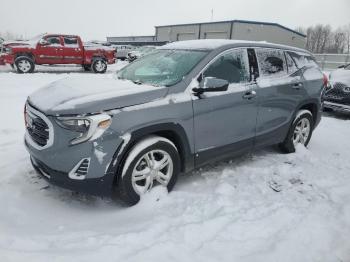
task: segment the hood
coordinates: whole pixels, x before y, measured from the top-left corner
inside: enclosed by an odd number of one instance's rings
[[[156,87],[148,85],[139,85],[127,80],[119,80],[115,78],[106,79],[104,76],[89,75],[83,78],[76,76],[63,79],[52,83],[47,86],[40,89],[35,92],[28,97],[29,103],[41,111],[48,115],[82,115],[90,113],[95,113],[107,110],[122,108],[128,106],[136,105],[146,103],[159,99],[165,96],[168,89],[165,87]]]
[[[339,82],[344,84],[348,86],[350,86],[350,70],[346,69],[338,69],[331,72],[330,77],[330,82],[333,83]]]
[[[32,46],[33,43],[29,41],[24,41],[18,40],[16,41],[13,40],[9,41],[5,41],[2,43],[3,45],[8,47],[21,46]]]

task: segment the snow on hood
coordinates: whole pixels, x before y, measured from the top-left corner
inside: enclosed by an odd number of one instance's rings
[[[73,77],[69,77],[52,83],[45,87],[40,89],[29,96],[28,100],[30,104],[49,115],[77,114],[81,115],[89,113],[94,113],[112,109],[121,108],[134,105],[146,103],[164,97],[167,91],[167,87],[158,87],[147,85],[139,85],[127,80],[119,80],[115,78],[106,79],[95,75],[90,75],[83,78],[77,76]]]
[[[26,46],[35,47],[35,46],[37,42],[31,41],[18,41],[10,40],[8,41],[4,41],[2,44],[2,45],[7,46]]]
[[[330,82],[334,83],[336,82],[340,82],[345,84],[349,86],[350,86],[350,70],[344,69],[338,69],[332,72],[331,71],[330,78]]]

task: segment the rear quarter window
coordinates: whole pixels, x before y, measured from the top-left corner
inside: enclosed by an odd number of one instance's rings
[[[295,62],[298,68],[301,68],[305,66],[312,67],[318,67],[318,65],[314,58],[310,55],[305,53],[297,52],[293,52],[289,51],[288,53],[292,58]]]

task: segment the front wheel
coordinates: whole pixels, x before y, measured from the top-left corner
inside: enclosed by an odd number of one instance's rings
[[[107,65],[106,61],[105,61],[102,59],[95,59],[93,62],[91,67],[94,73],[105,73],[107,69]]]
[[[34,70],[35,66],[33,60],[30,58],[25,56],[21,56],[21,57],[16,58],[15,63],[16,68],[18,73],[32,73]]]
[[[300,110],[297,115],[288,133],[287,137],[284,142],[280,144],[280,148],[285,152],[287,153],[291,153],[295,152],[296,146],[299,144],[303,144],[301,145],[307,146],[311,138],[313,129],[313,117],[311,112],[307,110]]]
[[[177,180],[178,173],[180,172],[180,158],[176,147],[170,140],[157,136],[152,136],[141,141],[134,146],[129,153],[124,165],[122,173],[117,186],[117,191],[119,198],[129,205],[133,205],[137,204],[142,196],[156,186],[161,186],[167,188],[168,192],[172,190]]]

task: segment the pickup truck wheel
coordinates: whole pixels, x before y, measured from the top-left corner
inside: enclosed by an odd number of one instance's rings
[[[16,58],[15,63],[16,68],[18,73],[31,73],[34,71],[35,67],[34,62],[28,57],[23,56],[21,57]]]
[[[313,129],[313,118],[312,113],[308,110],[300,110],[297,115],[291,126],[287,136],[284,142],[279,145],[282,151],[286,153],[291,153],[295,152],[295,149],[298,144],[302,144],[306,147],[310,141]]]
[[[129,153],[123,166],[122,174],[121,174],[116,188],[118,197],[125,203],[129,205],[133,205],[137,204],[142,196],[152,190],[156,186],[165,187],[170,192],[173,188],[177,180],[177,177],[180,171],[180,158],[176,147],[171,141],[165,138],[157,136],[151,136],[141,141],[134,146]]]
[[[107,63],[102,59],[98,59],[94,60],[91,67],[94,73],[105,73],[107,69]]]

